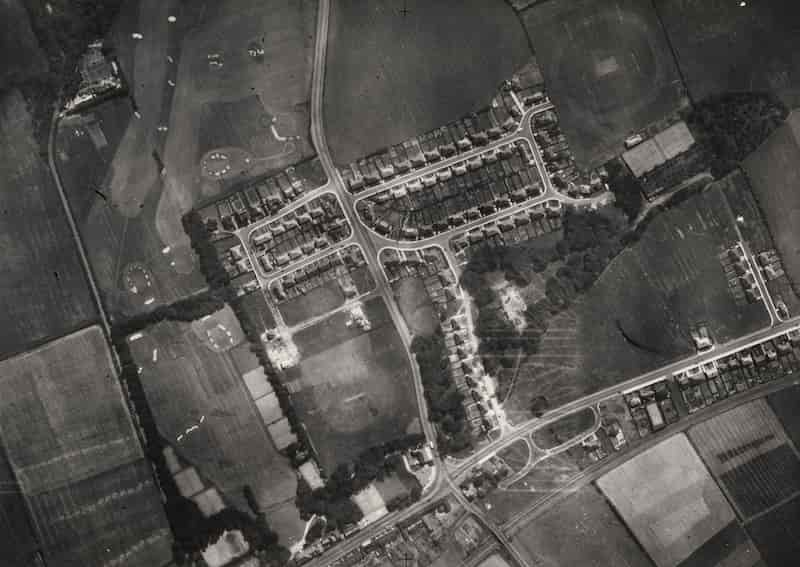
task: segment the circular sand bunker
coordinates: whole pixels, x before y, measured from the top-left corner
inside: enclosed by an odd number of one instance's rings
[[[225,179],[238,176],[248,171],[253,166],[253,159],[250,153],[242,148],[230,147],[212,149],[204,155],[200,161],[201,174],[204,178],[218,180]]]

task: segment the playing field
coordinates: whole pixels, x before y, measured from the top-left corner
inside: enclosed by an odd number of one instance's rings
[[[591,485],[587,485],[549,509],[525,525],[515,536],[512,542],[523,554],[529,564],[549,567],[572,565],[584,567],[604,567],[622,565],[633,567],[649,567],[653,564],[597,489]]]
[[[542,69],[548,89],[561,117],[561,123],[576,158],[582,167],[598,165],[623,149],[622,142],[626,137],[681,107],[683,103],[682,88],[676,66],[651,3],[638,0],[556,0],[535,5],[522,13],[526,29]]]
[[[124,559],[125,565],[147,566],[163,564],[171,559],[171,537],[150,466],[145,460],[111,363],[110,353],[99,327],[95,326],[49,343],[43,347],[3,362],[0,366],[0,380],[4,394],[0,400],[0,436],[15,475],[32,513],[49,563],[56,565],[89,565]]]
[[[772,234],[790,280],[796,285],[800,283],[800,250],[796,244],[800,236],[800,193],[796,190],[800,182],[800,112],[792,112],[785,123],[780,127],[754,152],[744,162],[744,166],[759,204],[764,212]]]
[[[357,158],[442,125],[474,110],[487,106],[500,83],[524,65],[531,54],[523,31],[511,8],[501,0],[440,0],[433,2],[422,0],[375,0],[368,2],[346,0],[332,3],[331,9],[324,96],[324,113],[326,132],[333,157],[337,164],[346,164]]]
[[[195,20],[181,47],[164,157],[164,162],[169,164],[164,181],[168,189],[159,201],[157,227],[159,236],[169,245],[186,241],[179,226],[171,224],[200,200],[214,196],[224,188],[220,181],[199,178],[199,159],[205,151],[216,147],[241,145],[253,153],[253,163],[248,175],[257,175],[283,167],[314,155],[308,136],[311,68],[317,6],[311,2],[280,0],[266,3],[255,0],[206,0],[191,4],[190,14]],[[254,57],[247,52],[251,48],[264,49],[263,55]]]
[[[322,466],[331,472],[337,464],[351,461],[366,449],[410,433],[420,433],[420,425],[411,370],[406,352],[382,299],[374,298],[364,303],[364,311],[372,326],[370,332],[365,332],[355,323],[347,326],[348,312],[339,312],[322,321],[295,334],[293,338],[300,351],[301,363],[290,375],[298,375],[289,385],[298,411],[309,432]]]
[[[742,7],[738,1],[718,0],[656,0],[655,4],[666,28],[691,94],[697,101],[711,94],[739,91],[758,91],[773,90],[790,107],[800,104],[800,37],[797,33],[796,22],[800,20],[800,5],[794,0],[749,1]]]
[[[0,95],[0,173],[5,181],[0,195],[0,268],[3,274],[0,286],[0,307],[5,323],[0,330],[0,358],[23,351],[33,346],[86,325],[97,316],[85,275],[60,202],[47,165],[39,155],[39,148],[33,137],[31,120],[19,91],[13,90]]]
[[[658,567],[673,567],[678,565],[735,519],[734,513],[685,436],[678,434],[645,451],[598,479],[597,484],[653,560]]]
[[[270,439],[235,363],[242,357],[233,358],[232,352],[218,353],[208,347],[207,341],[199,339],[188,323],[163,322],[145,330],[140,338],[128,342],[135,362],[142,368],[141,380],[159,430],[166,440],[172,444],[179,456],[196,467],[199,473],[221,492],[226,503],[244,511],[249,510],[243,494],[244,486],[250,486],[260,507],[265,510],[292,508],[296,487],[296,478],[288,460],[277,452]],[[298,537],[286,532],[286,527],[270,520],[271,527],[276,530],[284,541]]]
[[[412,335],[431,336],[439,326],[438,317],[433,304],[426,290],[422,278],[414,277],[399,279],[392,284],[394,296],[409,331]]]
[[[800,462],[781,425],[764,398],[760,399],[719,415],[692,428],[689,435],[701,456],[713,474],[719,481],[743,519],[748,519],[800,492]]]

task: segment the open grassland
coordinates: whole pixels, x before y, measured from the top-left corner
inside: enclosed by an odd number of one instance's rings
[[[527,440],[520,439],[498,452],[497,456],[503,460],[503,461],[510,469],[514,473],[518,472],[527,465],[531,456],[531,450]]]
[[[767,2],[747,2],[745,6],[725,0],[656,0],[656,6],[675,50],[690,93],[697,100],[713,94],[735,91],[757,91],[772,90],[781,97],[788,106],[800,104],[800,37],[797,33],[796,22],[800,20],[800,5],[793,0],[771,0]]]
[[[325,125],[332,154],[337,164],[346,164],[358,158],[444,124],[474,110],[487,106],[500,83],[524,65],[531,55],[524,33],[510,6],[501,0],[409,0],[403,3],[392,0],[375,0],[367,3],[356,0],[332,2],[324,95]]]
[[[301,418],[307,428],[321,464],[328,471],[333,471],[337,464],[349,462],[366,449],[411,433],[419,433],[420,427],[411,369],[405,350],[382,299],[376,298],[364,303],[364,311],[371,324],[371,330],[365,332],[356,324],[347,325],[349,312],[338,312],[318,323],[295,334],[294,340],[300,352],[301,363],[288,374],[297,378],[288,385]]]
[[[743,405],[695,426],[690,432],[691,439],[714,476],[718,479],[734,505],[745,520],[800,492],[800,462],[781,425],[764,398]]]
[[[549,425],[545,428],[537,429],[532,435],[532,439],[536,446],[542,449],[550,449],[567,442],[578,436],[589,434],[595,425],[596,421],[596,413],[590,408],[586,408],[568,415]]]
[[[563,565],[579,565],[583,567],[604,567],[622,565],[633,567],[651,567],[653,564],[600,493],[592,485],[588,485],[563,500],[525,525],[512,541],[521,551],[530,564],[545,567],[555,567]]]
[[[199,159],[206,150],[239,143],[253,153],[252,176],[278,169],[313,155],[308,135],[311,68],[316,17],[316,3],[305,0],[282,0],[266,3],[255,0],[207,1],[191,4],[192,27],[182,43],[164,157],[168,166],[165,181],[168,190],[162,195],[158,207],[157,231],[166,244],[186,243],[185,234],[173,222],[198,202],[218,194],[223,188],[218,180],[200,179]],[[251,57],[248,53],[249,46],[264,49],[264,56]],[[215,67],[210,64],[208,55],[217,55],[222,65]]]
[[[800,182],[800,112],[792,112],[785,123],[774,132],[770,136],[762,145],[745,160],[744,166],[752,185],[754,193],[764,213],[788,275],[795,287],[800,286],[800,249],[797,245],[800,234],[800,193],[796,190]]]
[[[622,252],[609,266],[578,306],[580,325],[580,343],[586,347],[584,367],[588,382],[596,388],[609,385],[694,352],[689,330],[701,324],[706,325],[714,341],[723,343],[766,326],[770,322],[762,302],[738,304],[729,288],[727,279],[718,255],[736,242],[738,236],[720,190],[714,187],[659,215],[646,229],[639,241]]]
[[[783,426],[785,431],[796,447],[800,446],[800,410],[800,386],[795,385],[768,396],[768,402],[774,412],[780,420]]]
[[[559,110],[563,128],[578,161],[584,167],[598,165],[623,149],[622,142],[629,135],[681,107],[683,103],[682,87],[676,67],[651,3],[638,0],[555,0],[535,5],[522,13],[524,23],[540,64],[552,99]]]
[[[394,296],[406,324],[411,334],[426,337],[430,336],[435,332],[439,325],[437,313],[424,285],[422,278],[414,277],[400,279],[392,285]]]
[[[765,560],[768,567],[781,567],[794,565],[800,552],[800,496],[790,501],[751,522],[746,528]]]
[[[4,543],[3,553],[0,557],[0,567],[13,567],[30,564],[31,557],[39,547],[36,539],[23,496],[16,486],[16,482],[12,468],[5,455],[4,451],[0,451],[0,486],[4,487],[0,495],[0,529],[4,535]]]
[[[599,479],[597,484],[650,555],[658,567],[675,567],[735,519],[734,513],[685,436],[678,433],[616,468]]]
[[[0,95],[0,173],[3,179],[0,195],[0,268],[2,275],[0,286],[0,307],[5,323],[0,331],[0,358],[26,350],[32,346],[84,326],[97,316],[83,269],[47,165],[40,155],[33,134],[30,116],[19,92],[12,90]]]
[[[296,487],[296,478],[288,460],[276,450],[269,437],[234,362],[241,364],[241,355],[234,359],[232,352],[218,353],[209,348],[206,341],[200,341],[188,323],[162,322],[144,331],[141,338],[129,341],[132,357],[142,369],[141,381],[160,432],[182,459],[196,467],[199,473],[221,492],[227,503],[245,512],[249,509],[243,494],[243,487],[250,486],[258,504],[263,510],[292,508]],[[284,538],[289,536],[283,526],[271,521],[271,525]],[[190,432],[186,430],[195,425],[200,426]]]
[[[17,480],[32,512],[49,563],[56,565],[90,565],[123,559],[125,565],[144,566],[162,564],[171,558],[171,538],[150,466],[145,460],[111,363],[110,353],[99,328],[94,326],[2,363],[0,373],[4,395],[0,401],[0,436]]]
[[[159,305],[170,303],[205,288],[205,283],[195,263],[194,254],[187,248],[182,255],[180,250],[170,249],[165,252],[164,244],[156,232],[155,219],[157,203],[164,190],[157,177],[140,202],[127,213],[114,200],[110,192],[111,179],[115,173],[115,163],[122,158],[120,145],[133,113],[127,100],[116,99],[96,107],[81,120],[68,120],[61,123],[56,139],[56,163],[105,305],[113,319],[130,316]],[[100,130],[105,144],[96,144],[89,133],[90,129]],[[152,157],[148,156],[147,166],[156,172],[157,166]],[[130,281],[138,281],[137,291],[133,292],[129,285]],[[125,277],[131,273],[138,275],[132,280]],[[172,220],[180,228],[180,217]],[[143,279],[145,273],[150,281]]]
[[[336,279],[332,279],[316,287],[307,293],[280,303],[278,308],[286,325],[293,326],[313,318],[318,317],[344,304],[346,298],[340,285]]]

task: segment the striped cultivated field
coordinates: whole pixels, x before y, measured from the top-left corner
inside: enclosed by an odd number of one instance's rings
[[[768,510],[800,492],[800,462],[795,449],[772,410],[763,398],[736,408],[691,428],[689,435],[709,469],[727,493],[742,518],[747,520]]]

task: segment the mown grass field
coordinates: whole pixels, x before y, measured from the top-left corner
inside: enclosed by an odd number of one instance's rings
[[[203,289],[206,284],[195,263],[194,254],[175,254],[176,249],[164,254],[164,244],[156,231],[155,218],[158,201],[165,188],[156,180],[141,203],[129,217],[115,203],[109,190],[120,143],[133,115],[128,100],[116,99],[94,108],[86,117],[103,131],[107,145],[98,148],[92,141],[85,126],[70,121],[62,122],[56,138],[56,163],[105,305],[113,319],[130,316],[163,304],[169,303]],[[126,286],[123,277],[127,267],[142,266],[151,276],[151,287],[134,294]],[[158,166],[151,157],[149,167],[155,170]],[[179,228],[182,222],[177,217],[173,221]],[[155,298],[151,304],[144,304],[151,297]]]
[[[633,0],[557,0],[537,4],[522,12],[522,18],[542,69],[548,89],[561,117],[561,123],[577,160],[582,167],[596,166],[623,150],[622,141],[632,133],[676,110],[683,105],[682,88],[676,66],[651,3]]]
[[[364,303],[364,311],[373,328],[366,333],[356,325],[347,326],[348,312],[339,312],[295,334],[294,340],[300,352],[301,362],[289,375],[294,379],[290,386],[298,412],[307,428],[322,465],[329,472],[338,464],[348,462],[368,448],[410,433],[421,432],[411,369],[404,347],[381,298],[374,298]]]
[[[531,55],[524,33],[511,7],[501,0],[440,0],[436,2],[413,0],[403,3],[392,0],[378,0],[367,3],[354,0],[331,3],[331,9],[324,97],[325,126],[332,154],[337,164],[345,165],[357,158],[442,125],[474,110],[487,106],[500,83],[524,65]]]
[[[756,198],[763,211],[790,280],[796,285],[800,283],[800,250],[796,244],[800,236],[800,194],[797,190],[800,179],[800,122],[800,113],[794,112],[789,115],[785,124],[780,127],[754,152],[744,162],[744,167],[750,180]]]
[[[0,381],[4,394],[0,402],[0,436],[11,466],[33,516],[49,562],[58,565],[89,565],[117,559],[126,554],[125,565],[143,566],[166,563],[171,557],[171,538],[151,468],[145,459],[111,362],[111,356],[100,327],[93,326],[6,361],[0,365]]]
[[[202,477],[221,492],[226,503],[246,512],[248,508],[242,489],[249,485],[263,510],[294,510],[294,521],[287,524],[269,522],[284,542],[299,537],[302,526],[293,503],[296,489],[296,477],[287,458],[278,453],[271,441],[230,353],[216,353],[199,340],[188,323],[162,322],[145,330],[141,338],[129,342],[131,353],[136,363],[142,368],[141,381],[159,430],[181,458],[195,466]],[[196,430],[186,433],[193,425],[200,425]]]
[[[97,317],[87,280],[47,163],[39,154],[39,147],[33,137],[31,120],[24,101],[18,91],[12,89],[0,97],[0,172],[4,180],[0,197],[0,268],[3,274],[0,286],[0,307],[5,323],[0,330],[0,358],[20,352],[86,325]]]
[[[316,3],[306,1],[282,0],[266,3],[255,0],[204,0],[184,9],[193,24],[182,42],[163,161],[170,164],[164,181],[170,190],[163,193],[158,206],[157,230],[166,244],[174,245],[186,241],[180,226],[172,223],[199,201],[219,194],[225,188],[218,180],[198,180],[200,155],[211,147],[241,142],[255,152],[250,176],[283,168],[314,154],[309,138],[309,106],[312,56],[315,36]],[[264,49],[264,57],[254,58],[247,53],[251,44]],[[223,67],[210,67],[208,57],[213,54],[218,54]],[[259,116],[259,122],[247,121],[240,114],[245,110],[252,116]],[[292,136],[293,140],[279,141],[270,128],[274,125],[280,137]],[[276,118],[274,123],[262,121],[265,116]],[[220,112],[226,105],[235,109],[230,112]],[[213,120],[224,127],[215,129]]]
[[[743,405],[695,426],[688,434],[714,476],[718,479],[742,518],[746,520],[763,512],[778,503],[800,492],[800,462],[781,425],[764,398]]]
[[[656,564],[660,567],[674,567],[689,557],[701,546],[735,519],[734,512],[683,434],[673,436],[624,463],[599,479],[597,484]]]
[[[795,24],[800,18],[800,6],[793,0],[771,0],[767,2],[747,2],[746,6],[724,0],[657,0],[655,3],[675,51],[690,92],[697,101],[709,95],[732,91],[755,91],[772,90],[781,97],[788,106],[800,104],[800,41]]]
[[[421,278],[411,277],[402,279],[392,284],[394,296],[406,324],[411,334],[427,337],[432,335],[439,326],[438,316]]]
[[[605,567],[615,565],[626,565],[630,567],[652,567],[653,563],[614,512],[605,499],[593,485],[587,485],[564,499],[528,523],[517,533],[512,541],[521,551],[530,564],[551,566],[562,565],[579,565],[583,567]]]

